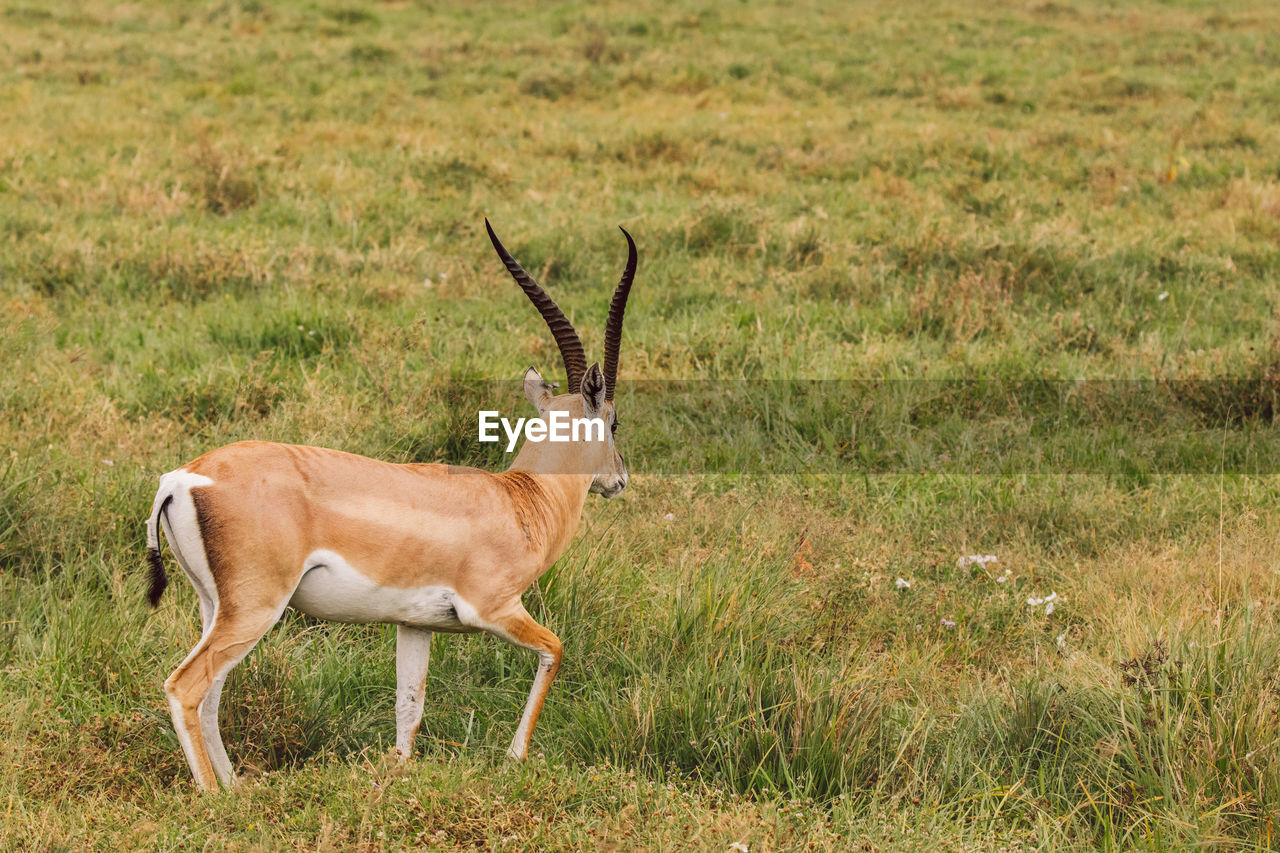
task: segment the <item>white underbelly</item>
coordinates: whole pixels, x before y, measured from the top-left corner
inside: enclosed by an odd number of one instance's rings
[[[358,571],[335,552],[320,550],[310,554],[304,565],[304,574],[289,602],[291,607],[313,616],[332,621],[362,623],[393,623],[446,632],[472,632],[480,629],[463,623],[458,613],[470,614],[475,612],[451,587],[437,585],[409,588],[390,587],[379,585]]]

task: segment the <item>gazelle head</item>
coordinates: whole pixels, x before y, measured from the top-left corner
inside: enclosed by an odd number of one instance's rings
[[[530,366],[524,377],[524,393],[545,421],[556,411],[567,412],[569,418],[597,419],[603,423],[603,440],[599,440],[598,431],[589,430],[560,445],[545,445],[560,471],[589,474],[593,476],[590,491],[609,498],[621,492],[627,484],[626,464],[614,445],[618,421],[613,399],[616,386],[618,359],[624,313],[637,266],[636,245],[626,230],[620,228],[628,243],[628,260],[611,302],[606,326],[603,368],[598,362],[588,367],[580,338],[568,319],[551,298],[507,251],[486,219],[485,223],[489,237],[506,268],[545,320],[558,346],[567,375],[567,393],[554,395],[555,385],[544,380],[537,370]]]

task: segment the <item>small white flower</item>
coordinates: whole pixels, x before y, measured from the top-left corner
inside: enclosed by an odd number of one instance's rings
[[[735,841],[728,846],[728,850],[735,851],[738,853],[749,853],[749,846],[739,841]]]
[[[911,589],[911,583],[903,578],[899,576],[895,581],[895,585],[897,589]]]
[[[945,628],[950,629],[955,628],[957,623],[944,617],[940,619],[940,625]]]
[[[1160,293],[1157,297],[1157,301],[1164,301],[1168,298],[1169,294],[1167,291]]]
[[[101,463],[109,467],[113,467],[115,463],[110,459],[101,459]]]
[[[972,565],[977,565],[982,567],[989,563],[999,561],[996,555],[985,555],[975,554],[973,555],[961,556],[957,561],[957,567],[962,569]]]
[[[1056,639],[1056,645],[1059,651],[1065,653],[1066,649],[1065,631],[1064,633],[1058,635]]]
[[[995,582],[999,584],[1003,584],[1009,580],[1011,576],[1011,572],[1007,569],[1006,571],[996,578],[995,577]]]
[[[668,513],[663,516],[663,520],[670,522],[670,521],[674,521],[675,517],[673,513]]]
[[[1041,605],[1046,605],[1045,615],[1051,615],[1054,611],[1056,606],[1055,603],[1059,598],[1056,592],[1052,592],[1044,598],[1038,598],[1033,596],[1028,598],[1026,604],[1030,607],[1037,607]]]

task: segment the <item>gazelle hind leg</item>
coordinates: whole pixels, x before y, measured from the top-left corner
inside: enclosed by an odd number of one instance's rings
[[[396,660],[397,672],[396,711],[396,749],[400,758],[407,759],[412,755],[413,742],[422,718],[425,693],[425,682],[428,670],[432,632],[417,628],[402,625],[397,628]]]
[[[216,710],[219,696],[214,694],[212,688],[224,679],[229,671],[246,656],[277,620],[282,609],[272,612],[231,619],[219,614],[193,651],[164,683],[174,727],[197,785],[206,790],[217,789],[219,775],[214,766],[214,755],[230,779],[230,765],[217,730]],[[201,708],[207,698],[213,699],[209,704],[213,712],[207,723]],[[212,729],[212,741],[217,744],[212,755],[206,737],[207,727]]]
[[[521,606],[512,615],[496,623],[495,634],[515,645],[537,652],[539,659],[534,681],[519,724],[507,753],[510,758],[521,761],[526,758],[533,731],[552,683],[561,665],[562,657],[562,646],[556,635],[538,623]]]
[[[234,769],[226,752],[220,733],[218,721],[218,712],[221,694],[226,680],[225,674],[214,680],[208,692],[199,707],[200,726],[214,771],[218,780],[223,786],[230,787],[235,783]]]
[[[226,679],[225,675],[214,680],[199,708],[200,725],[214,773],[221,784],[230,788],[235,779],[234,771],[222,741],[218,724],[218,711],[221,695]],[[215,620],[216,609],[206,592],[197,585],[202,625],[202,638],[208,634]]]
[[[202,625],[201,641],[179,668],[190,662],[201,648],[211,631],[216,620],[218,608],[217,594],[202,545],[192,530],[198,530],[189,497],[170,507],[177,524],[166,514],[160,515],[160,523],[173,555],[188,578],[197,594]],[[199,704],[198,716],[205,749],[217,779],[228,787],[234,780],[234,773],[221,739],[216,719],[225,676],[213,680],[208,692]],[[213,787],[201,781],[197,768],[199,748],[191,738],[185,712],[170,699],[170,707],[175,729],[197,783],[204,787]]]

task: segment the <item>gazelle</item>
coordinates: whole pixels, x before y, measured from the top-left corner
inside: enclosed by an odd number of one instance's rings
[[[226,677],[290,606],[317,617],[342,622],[397,624],[396,750],[407,759],[421,720],[432,632],[487,632],[539,655],[536,677],[507,755],[523,760],[548,690],[562,662],[561,641],[526,612],[520,596],[563,553],[575,532],[589,491],[613,498],[627,485],[627,470],[613,443],[617,422],[613,401],[624,312],[636,269],[636,246],[627,231],[628,261],[612,299],[606,325],[604,367],[587,365],[579,335],[556,304],[506,250],[486,220],[487,232],[504,265],[550,326],[567,372],[568,393],[556,395],[533,366],[524,373],[524,394],[544,418],[552,411],[566,411],[574,418],[599,418],[610,426],[563,443],[526,441],[507,471],[496,473],[438,464],[394,464],[324,448],[247,441],[224,446],[162,476],[147,527],[151,605],[156,606],[168,582],[158,544],[160,528],[198,595],[203,629],[201,640],[164,683],[175,730],[197,784],[206,790],[233,783],[235,777],[218,729],[218,705]]]

